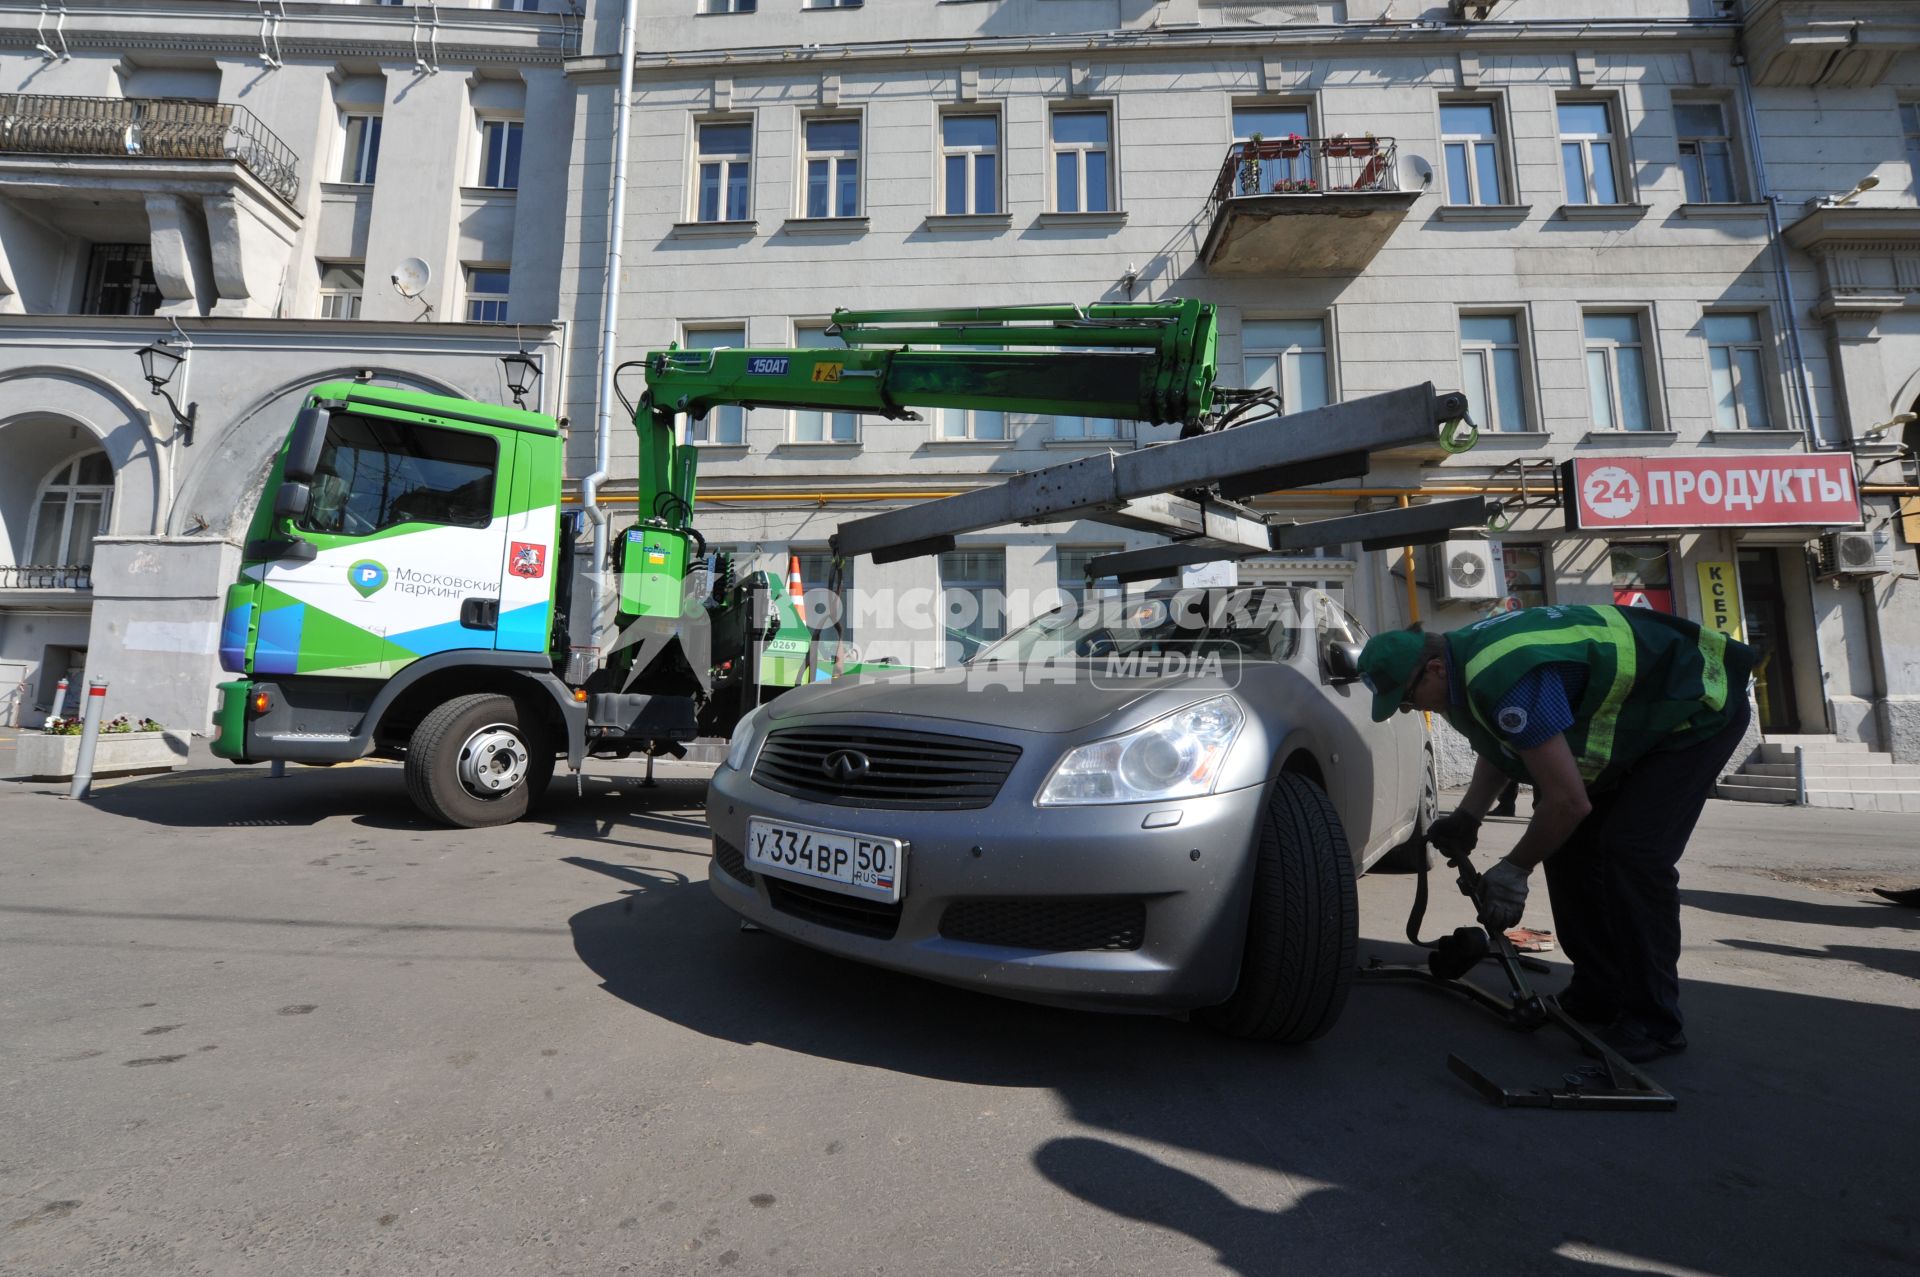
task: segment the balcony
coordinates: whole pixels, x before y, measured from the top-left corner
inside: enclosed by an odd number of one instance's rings
[[[0,614],[12,609],[60,612],[83,611],[90,607],[93,587],[90,565],[0,565]]]
[[[294,152],[244,107],[232,104],[170,99],[75,97],[0,93],[0,153],[170,160],[206,160],[238,163],[290,207],[296,204],[299,190],[298,162]]]
[[[1209,228],[1201,260],[1208,272],[1220,275],[1304,274],[1355,274],[1365,269],[1419,197],[1419,191],[1400,191],[1394,138],[1291,137],[1234,144],[1228,151],[1208,199]]]

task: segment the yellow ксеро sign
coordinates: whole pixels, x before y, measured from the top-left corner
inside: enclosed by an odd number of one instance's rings
[[[1697,563],[1702,610],[1701,623],[1737,641],[1744,641],[1744,625],[1735,563],[1702,561]]]

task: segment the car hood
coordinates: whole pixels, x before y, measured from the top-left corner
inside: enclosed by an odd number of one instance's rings
[[[807,686],[782,695],[767,707],[770,722],[821,714],[856,714],[864,718],[895,715],[905,718],[938,719],[1046,733],[1073,732],[1111,721],[1118,731],[1189,702],[1231,689],[1228,680],[1182,674],[1093,682],[1098,666],[1083,662],[1072,667],[1073,681],[1018,681],[1016,672],[988,667],[918,671],[893,675],[861,676]]]

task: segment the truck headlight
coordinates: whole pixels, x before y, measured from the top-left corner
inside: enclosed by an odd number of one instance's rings
[[[744,770],[753,752],[756,741],[756,727],[766,708],[763,704],[755,708],[738,721],[731,735],[725,765],[735,770]]]
[[[1220,696],[1173,712],[1124,735],[1086,744],[1069,751],[1053,769],[1036,802],[1042,806],[1084,805],[1165,800],[1200,796],[1213,792],[1229,749],[1245,721],[1245,713],[1232,696]]]

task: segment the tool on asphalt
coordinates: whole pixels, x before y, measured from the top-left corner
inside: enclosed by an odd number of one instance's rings
[[[1423,941],[1419,934],[1428,901],[1427,869],[1421,868],[1406,929],[1408,941],[1430,951],[1426,965],[1388,964],[1374,958],[1357,973],[1365,981],[1413,983],[1459,995],[1495,1014],[1510,1029],[1529,1033],[1550,1023],[1568,1034],[1586,1055],[1598,1061],[1564,1075],[1559,1085],[1519,1089],[1504,1087],[1457,1054],[1447,1056],[1450,1070],[1499,1107],[1639,1111],[1673,1111],[1678,1100],[1638,1067],[1622,1057],[1561,1007],[1554,996],[1534,993],[1524,973],[1550,971],[1546,963],[1520,955],[1508,936],[1479,927],[1461,927],[1434,942]],[[1478,902],[1482,879],[1465,851],[1446,857],[1463,895]],[[1488,958],[1498,962],[1509,986],[1504,998],[1464,978]]]

